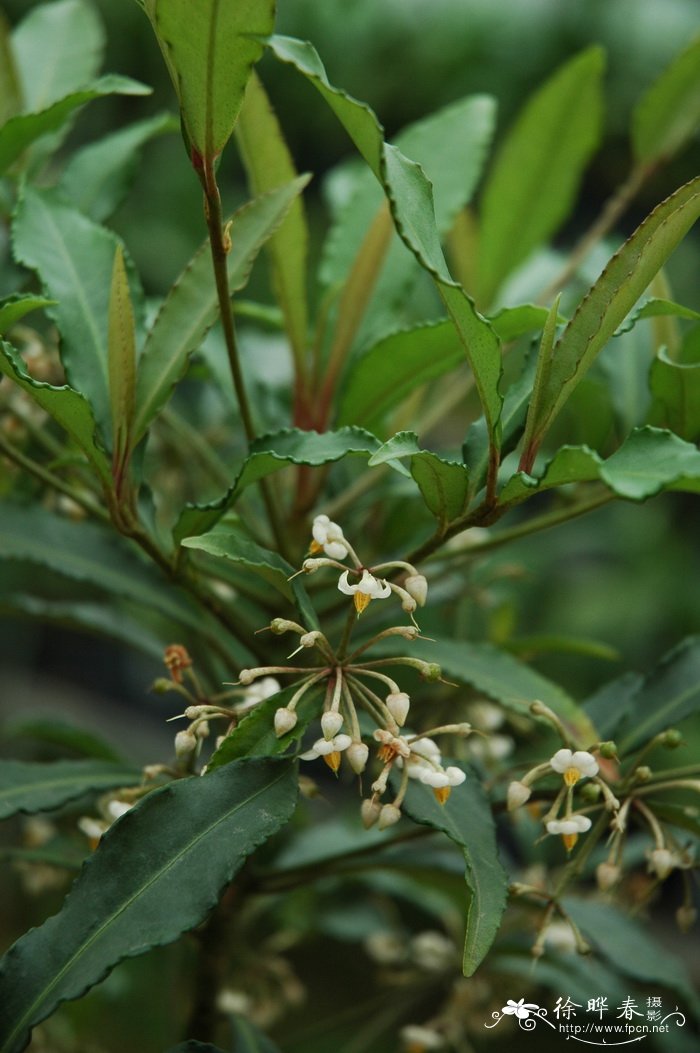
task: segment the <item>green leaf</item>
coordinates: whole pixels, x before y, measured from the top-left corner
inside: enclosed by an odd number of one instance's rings
[[[666,425],[688,442],[696,442],[700,437],[700,362],[682,362],[672,359],[665,348],[661,348],[651,366],[649,378],[649,386],[654,399],[649,416],[653,423]]]
[[[643,680],[642,676],[635,672],[627,672],[605,684],[584,702],[583,706],[596,727],[602,739],[611,739],[615,737],[618,728],[629,709],[631,699],[638,692]]]
[[[262,55],[263,45],[258,38],[266,36],[274,30],[275,0],[239,0],[234,4],[213,0],[203,0],[193,13],[189,0],[146,0],[145,9],[151,21],[179,100],[183,120],[190,142],[203,158],[213,160],[220,154],[231,135],[243,102],[246,86],[253,66]]]
[[[90,405],[82,395],[68,386],[57,387],[35,380],[28,374],[24,362],[18,352],[7,343],[0,341],[0,371],[34,399],[71,437],[88,458],[102,480],[107,486],[111,486],[111,474],[109,464],[98,438],[96,424]]]
[[[8,740],[27,739],[56,747],[64,753],[77,754],[81,757],[107,761],[124,767],[124,763],[118,752],[102,738],[81,726],[76,726],[65,721],[39,717],[34,719],[21,719],[16,723],[4,724],[3,733]]]
[[[218,897],[251,852],[277,831],[289,818],[295,807],[296,777],[294,765],[285,761],[251,759],[230,765],[210,775],[179,780],[148,795],[105,833],[91,859],[85,864],[60,912],[16,942],[0,964],[0,988],[5,1012],[0,1027],[0,1049],[5,1053],[18,1053],[27,1045],[30,1029],[53,1012],[62,1001],[78,998],[99,981],[123,958],[136,956],[155,946],[167,944],[199,923],[217,902]]]
[[[33,8],[13,32],[13,43],[25,111],[39,111],[47,108],[67,95],[83,87],[95,76],[101,65],[104,46],[104,33],[95,7],[86,0],[59,0],[59,2],[42,4]]]
[[[617,743],[621,754],[625,754],[640,747],[655,735],[696,712],[700,707],[700,637],[689,637],[664,656],[659,664],[645,679],[639,690],[627,701],[625,720],[617,732]]]
[[[184,374],[190,356],[200,345],[208,331],[217,319],[219,311],[209,246],[207,241],[199,250],[168,294],[146,339],[139,363],[136,396],[137,403],[133,441],[137,443],[169,397],[174,385]],[[253,264],[262,246],[280,225],[295,199],[309,180],[309,176],[303,176],[250,202],[237,211],[232,218],[230,232],[232,247],[227,259],[230,292],[235,292],[246,284]]]
[[[161,113],[123,128],[81,148],[74,153],[64,170],[57,185],[62,195],[84,214],[97,222],[102,222],[114,213],[123,200],[138,169],[142,147],[154,137],[179,130],[179,122],[169,113]]]
[[[113,75],[106,75],[93,83],[59,100],[46,109],[13,117],[0,128],[0,173],[5,172],[20,155],[36,140],[63,127],[77,109],[94,99],[114,94],[135,95],[149,94],[151,89],[129,78]]]
[[[552,304],[543,330],[536,362],[535,374],[526,421],[523,443],[525,450],[529,450],[531,446],[534,428],[538,417],[541,413],[543,404],[546,399],[547,385],[551,367],[554,344],[556,337],[560,297],[560,293]]]
[[[117,787],[137,785],[141,782],[142,772],[134,768],[99,760],[57,761],[45,763],[0,760],[0,820],[20,812],[27,814],[54,809],[91,791],[100,792]]]
[[[489,305],[504,278],[536,248],[553,234],[568,214],[578,189],[583,172],[600,139],[602,116],[601,83],[605,56],[598,46],[584,51],[562,66],[529,100],[506,137],[497,155],[483,193],[479,242],[479,304]]]
[[[349,455],[372,455],[381,445],[380,441],[371,433],[355,427],[344,427],[332,432],[320,433],[295,429],[288,429],[258,438],[250,446],[250,452],[232,486],[221,499],[205,505],[188,505],[182,513],[175,529],[175,535],[180,537],[208,531],[236,501],[244,489],[261,479],[291,464],[302,464],[315,467],[335,462]]]
[[[445,461],[432,452],[423,450],[419,447],[417,434],[402,431],[381,447],[369,460],[369,465],[373,466],[410,457],[410,472],[418,486],[426,506],[438,520],[441,529],[446,529],[449,523],[463,513],[467,500],[469,488],[469,471],[462,463]]]
[[[230,1018],[232,1029],[232,1037],[233,1045],[230,1053],[281,1053],[279,1046],[274,1043],[247,1018],[239,1014],[233,1014]]]
[[[293,595],[292,584],[288,579],[295,573],[295,569],[277,553],[266,549],[256,543],[241,530],[233,530],[226,526],[220,525],[212,532],[202,535],[184,538],[181,544],[188,548],[202,551],[250,569],[260,575],[287,598],[291,599]]]
[[[109,388],[112,428],[112,445],[116,467],[120,472],[131,449],[131,436],[135,407],[136,352],[134,315],[122,249],[118,244],[115,253],[110,292],[108,322],[108,354]]]
[[[278,59],[292,65],[312,83],[338,117],[387,195],[397,231],[407,246],[432,277],[455,325],[472,368],[493,443],[498,443],[498,422],[502,401],[498,389],[501,373],[500,342],[487,321],[479,315],[469,297],[450,275],[442,250],[435,219],[431,186],[420,165],[408,159],[396,147],[383,142],[383,130],[371,109],[330,85],[319,57],[312,45],[291,38],[276,36],[266,42]]]
[[[430,662],[437,662],[447,677],[468,684],[515,713],[530,717],[529,706],[538,699],[555,712],[583,746],[596,742],[599,737],[588,716],[564,690],[512,656],[489,644],[457,640],[440,639],[432,642],[417,640],[411,647],[411,654]]]
[[[54,305],[55,301],[48,300],[42,297],[30,294],[13,294],[0,300],[0,336],[6,332],[27,314],[35,310]]]
[[[189,1040],[169,1049],[166,1053],[225,1053],[220,1048],[208,1043],[202,1043],[195,1040]]]
[[[662,298],[652,298],[647,300],[637,309],[633,312],[625,322],[613,335],[617,337],[633,329],[638,321],[656,317],[673,316],[691,320],[700,320],[700,313],[680,304]]]
[[[22,103],[21,91],[11,39],[9,25],[4,15],[0,13],[0,125],[20,111]]]
[[[615,332],[656,274],[700,215],[700,176],[678,190],[663,202],[648,216],[611,260],[580,305],[554,348],[550,366],[536,416],[528,427],[535,448],[600,351]]]
[[[464,976],[471,976],[485,957],[497,933],[507,899],[507,878],[498,858],[494,824],[488,800],[479,781],[471,769],[466,768],[467,781],[453,791],[445,804],[440,806],[430,789],[411,780],[401,809],[416,822],[441,830],[462,849],[467,866],[465,877],[471,895],[468,909],[463,964]]]
[[[650,165],[669,160],[677,152],[694,136],[700,123],[700,37],[696,37],[692,43],[673,60],[638,103],[632,117],[632,144],[637,162]]]
[[[500,494],[499,501],[504,504],[516,504],[537,492],[572,483],[600,481],[618,496],[628,500],[641,501],[667,490],[700,492],[700,451],[671,432],[651,427],[644,427],[633,431],[618,450],[605,460],[587,446],[563,446],[547,465],[539,479],[519,471],[508,481]]]
[[[323,700],[318,686],[311,687],[302,697],[296,707],[297,723],[291,731],[278,738],[274,730],[274,716],[277,709],[286,706],[301,684],[300,680],[277,694],[269,697],[254,707],[226,737],[213,754],[206,769],[210,771],[239,759],[252,756],[274,756],[284,753],[291,743],[298,741],[303,735],[311,721],[319,717]]]
[[[236,136],[251,188],[256,196],[294,181],[297,173],[277,118],[257,74],[253,72],[248,82],[236,130]],[[306,287],[308,244],[308,231],[303,201],[300,196],[292,203],[284,220],[269,242],[268,251],[271,258],[275,296],[283,312],[288,336],[296,357],[300,361],[307,352],[308,309]]]
[[[524,335],[542,330],[547,322],[549,312],[547,308],[533,304],[527,303],[516,306],[500,308],[497,312],[489,317],[489,322],[501,340],[505,343],[509,343]]]
[[[14,251],[17,261],[38,272],[45,292],[59,304],[49,312],[61,332],[62,361],[70,384],[88,399],[103,438],[111,433],[108,372],[107,337],[111,280],[116,249],[121,243],[113,233],[95,224],[76,210],[59,202],[48,192],[40,192],[27,186],[17,207],[13,231]],[[130,273],[131,294],[138,327],[143,307],[143,297],[135,277]]]

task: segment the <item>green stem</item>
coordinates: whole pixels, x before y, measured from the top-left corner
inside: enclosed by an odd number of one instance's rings
[[[0,453],[49,487],[65,495],[91,515],[108,523],[110,518],[105,509],[98,505],[94,501],[24,454],[12,444],[8,442],[0,431]]]
[[[571,882],[580,874],[609,823],[609,816],[607,812],[603,812],[587,836],[575,858],[566,866],[556,885],[552,897],[554,901],[558,900]]]

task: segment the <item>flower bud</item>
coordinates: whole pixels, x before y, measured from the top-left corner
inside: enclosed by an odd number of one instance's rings
[[[336,711],[325,711],[321,718],[321,726],[324,737],[327,741],[333,739],[343,725],[343,717]]]
[[[679,747],[683,741],[681,733],[678,729],[669,729],[663,734],[662,744],[668,748],[673,749]]]
[[[278,738],[292,730],[295,726],[297,722],[297,717],[296,712],[285,707],[281,707],[275,712],[274,719],[274,729],[275,733]]]
[[[377,822],[378,828],[381,830],[393,825],[399,821],[401,817],[400,809],[395,804],[385,804],[380,809]]]
[[[355,774],[361,774],[365,769],[368,760],[369,748],[365,743],[359,741],[355,741],[347,748],[346,755],[349,764]]]
[[[406,595],[403,599],[401,605],[403,610],[408,613],[413,613],[416,609],[417,605],[416,601],[412,596]]]
[[[209,736],[210,728],[208,721],[204,720],[197,723],[194,728],[194,734],[200,740]]]
[[[675,915],[677,924],[681,932],[686,933],[693,927],[697,918],[697,910],[689,904],[684,904],[678,908]]]
[[[404,692],[392,692],[385,698],[387,708],[398,725],[403,726],[407,717],[410,705],[410,699],[408,694]]]
[[[442,676],[442,670],[440,665],[436,663],[422,663],[422,667],[420,673],[421,678],[429,682],[439,681]]]
[[[618,882],[621,876],[621,871],[620,867],[609,862],[602,862],[596,869],[596,878],[599,889],[604,892],[612,889]]]
[[[650,853],[649,858],[649,873],[655,873],[660,880],[665,880],[673,870],[677,863],[676,856],[666,848],[657,848]]]
[[[403,1048],[409,1053],[429,1053],[429,1051],[443,1049],[444,1041],[442,1036],[431,1028],[417,1025],[406,1025],[401,1029],[400,1034]]]
[[[173,681],[167,678],[159,677],[152,684],[150,690],[156,694],[164,694],[173,690]]]
[[[288,620],[289,619],[277,618],[273,619],[269,627],[273,634],[277,635],[281,635],[295,627],[295,623]]]
[[[645,765],[637,768],[634,774],[636,781],[644,783],[648,781],[651,777],[652,771],[650,767]]]
[[[532,792],[530,788],[520,781],[515,780],[510,783],[507,793],[507,805],[508,811],[514,811],[529,800]]]
[[[427,581],[424,575],[420,574],[407,576],[402,586],[416,602],[419,606],[423,607],[426,603],[428,587]]]
[[[239,682],[241,685],[248,686],[255,680],[257,671],[253,669],[242,669],[239,674]]]
[[[590,782],[583,785],[580,792],[582,800],[593,805],[599,799],[601,792],[600,785]]]
[[[193,706],[188,706],[185,710],[184,716],[191,720],[195,720],[206,711],[210,707],[199,705],[195,705]]]
[[[610,740],[600,744],[599,751],[600,756],[606,759],[613,759],[617,757],[617,747],[615,741]]]
[[[321,638],[323,634],[318,629],[301,635],[299,641],[300,645],[305,648],[310,648],[314,646],[319,638]]]
[[[185,729],[177,733],[175,737],[175,751],[177,759],[187,759],[194,751],[197,747],[197,739],[190,729]]]
[[[376,823],[379,817],[382,807],[375,798],[362,800],[361,809],[361,818],[364,826],[367,830]]]

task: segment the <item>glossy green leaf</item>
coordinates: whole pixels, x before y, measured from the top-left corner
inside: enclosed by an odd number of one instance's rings
[[[634,311],[624,323],[613,335],[616,337],[633,329],[639,321],[651,318],[668,316],[673,317],[678,317],[689,320],[700,320],[700,312],[695,311],[688,307],[665,299],[657,298],[651,298]]]
[[[402,431],[381,447],[369,460],[369,466],[410,458],[410,472],[418,486],[426,506],[438,520],[441,529],[445,529],[449,523],[463,513],[467,500],[469,488],[469,471],[462,463],[443,460],[434,453],[420,449],[417,434]]]
[[[9,760],[0,760],[0,820],[20,812],[27,814],[54,809],[89,792],[99,792],[123,786],[138,785],[142,779],[142,771],[131,767],[100,760],[57,761],[44,763]]]
[[[601,481],[618,496],[628,500],[641,501],[666,490],[700,492],[700,451],[671,432],[651,427],[644,427],[633,431],[618,450],[605,460],[587,446],[565,446],[560,449],[537,479],[522,472],[516,473],[503,488],[499,500],[504,504],[518,503],[536,492],[571,483]]]
[[[627,701],[625,719],[617,733],[618,747],[622,755],[640,747],[656,734],[677,723],[700,709],[700,637],[689,637],[663,657],[661,661],[645,679],[639,690]]]
[[[250,447],[250,452],[232,486],[224,496],[218,500],[205,505],[188,505],[181,515],[175,531],[176,536],[183,537],[196,533],[204,533],[216,524],[226,510],[234,504],[244,489],[261,479],[292,464],[298,465],[302,464],[315,467],[335,462],[349,455],[372,455],[381,445],[380,441],[372,434],[360,428],[344,427],[335,431],[323,433],[290,429],[264,436],[254,441]]]
[[[0,13],[0,125],[20,111],[22,104],[21,91],[11,39],[9,25],[4,15]]]
[[[478,302],[486,306],[491,303],[504,278],[554,232],[568,215],[584,170],[600,139],[602,115],[601,83],[605,57],[598,46],[584,51],[563,65],[528,101],[500,147],[483,192],[479,241]]]
[[[535,372],[529,407],[527,415],[523,444],[526,450],[530,448],[537,419],[542,413],[543,404],[546,404],[548,380],[551,368],[554,345],[556,337],[558,320],[560,296],[557,296],[552,304],[543,330],[536,361]]]
[[[213,754],[208,764],[208,772],[239,759],[252,756],[274,756],[284,753],[291,744],[301,739],[311,721],[320,716],[323,699],[320,687],[312,687],[302,697],[296,707],[297,723],[291,731],[278,738],[274,730],[274,716],[277,709],[286,706],[301,684],[301,679],[255,706],[225,738]]]
[[[27,314],[35,310],[54,305],[55,301],[48,300],[42,297],[30,294],[13,294],[0,300],[0,336],[6,332]]]
[[[252,191],[258,195],[291,183],[297,175],[293,160],[286,144],[277,118],[257,74],[253,72],[248,83],[236,130],[236,136]],[[292,203],[284,220],[267,245],[272,265],[274,291],[285,318],[287,335],[298,359],[306,355],[308,335],[308,311],[306,287],[308,245],[308,231],[303,201],[300,196]]]
[[[311,45],[291,38],[276,36],[266,42],[279,60],[291,64],[313,84],[341,122],[387,195],[397,231],[407,246],[436,282],[438,290],[452,318],[472,368],[493,443],[498,443],[498,422],[502,401],[498,388],[501,375],[500,345],[497,336],[486,320],[479,315],[470,299],[450,275],[442,250],[436,224],[431,187],[420,165],[408,159],[395,147],[384,142],[383,130],[371,109],[330,85],[319,56]]]
[[[682,362],[671,358],[665,348],[661,348],[651,366],[649,378],[649,385],[654,400],[648,418],[654,423],[668,426],[676,433],[689,442],[696,442],[700,437],[700,362]]]
[[[115,252],[120,242],[113,233],[95,224],[76,210],[60,202],[51,194],[26,187],[17,208],[13,230],[14,253],[17,261],[38,272],[44,290],[58,305],[49,311],[60,330],[62,359],[69,383],[88,399],[103,438],[111,434],[107,349],[110,289]],[[143,296],[134,275],[130,272],[129,277],[137,328],[143,311]]]
[[[30,1029],[53,1012],[60,1002],[77,998],[103,979],[120,960],[168,943],[198,924],[214,906],[221,892],[253,850],[275,833],[290,818],[296,800],[296,772],[291,762],[253,759],[230,765],[210,775],[179,780],[151,793],[109,828],[90,860],[85,864],[60,912],[19,939],[0,962],[0,986],[5,1011],[0,1026],[0,1049],[5,1053],[18,1053],[27,1045]]]
[[[131,124],[75,151],[62,173],[58,185],[62,194],[81,212],[97,222],[102,222],[112,215],[125,198],[132,180],[137,173],[143,146],[153,138],[169,132],[179,131],[179,122],[170,114],[162,113]]]
[[[58,2],[41,4],[34,7],[16,28],[13,34],[13,46],[22,92],[24,111],[39,111],[47,108],[67,95],[84,87],[97,73],[101,65],[104,46],[104,32],[95,7],[86,0],[58,0]]]
[[[111,485],[111,475],[108,461],[98,437],[95,420],[90,405],[82,395],[68,386],[57,387],[33,379],[28,373],[24,362],[18,352],[6,342],[0,342],[0,371],[29,395],[63,428],[86,455],[104,483]]]
[[[219,310],[208,241],[199,250],[168,294],[146,339],[139,363],[136,394],[137,406],[134,427],[134,442],[138,441],[168,399],[174,385],[184,374],[190,356],[199,346],[218,316]],[[253,264],[262,246],[280,225],[295,199],[308,181],[309,176],[303,176],[248,203],[233,215],[229,232],[233,244],[227,259],[230,292],[234,292],[246,284]]]
[[[151,21],[179,100],[183,120],[190,142],[202,157],[213,160],[220,154],[231,135],[241,107],[251,70],[262,54],[263,46],[259,39],[271,33],[274,27],[275,0],[239,0],[234,4],[213,0],[203,0],[193,12],[189,0],[145,0],[145,9]]]
[[[106,75],[88,86],[59,100],[46,109],[13,117],[0,128],[0,173],[5,172],[16,159],[36,140],[63,127],[68,120],[78,108],[95,99],[114,94],[137,95],[149,94],[151,89],[129,78],[113,75]]]
[[[663,202],[648,216],[611,260],[580,305],[555,346],[542,396],[537,405],[537,415],[528,426],[535,447],[585,374],[599,352],[618,328],[672,252],[700,215],[700,176],[677,191]]]
[[[112,428],[112,446],[116,463],[121,468],[122,459],[130,452],[132,424],[135,408],[136,353],[134,315],[122,249],[118,244],[115,253],[110,292],[108,320],[108,365],[109,387]]]
[[[632,122],[632,144],[637,161],[646,165],[668,160],[683,147],[696,133],[700,124],[700,37],[696,37],[694,41],[671,62],[639,102],[634,112]]]
[[[583,747],[597,741],[599,737],[588,716],[562,688],[515,658],[490,644],[458,640],[441,639],[432,642],[417,640],[411,647],[411,654],[430,662],[438,662],[446,677],[471,686],[515,713],[528,716],[531,703],[539,699],[557,714]]]
[[[472,770],[466,768],[467,781],[453,790],[445,805],[440,805],[430,789],[411,780],[401,809],[416,822],[433,827],[446,833],[463,851],[467,867],[465,877],[470,893],[463,960],[463,975],[471,976],[485,957],[496,935],[506,903],[508,882],[498,858],[494,824],[488,800],[478,779]]]
[[[36,743],[48,744],[69,755],[77,754],[80,758],[90,758],[117,764],[124,768],[123,759],[110,744],[94,732],[67,722],[50,718],[39,717],[24,719],[20,718],[17,722],[6,723],[3,728],[3,733],[9,740],[28,739]]]
[[[292,584],[288,579],[295,573],[295,569],[277,553],[266,549],[259,545],[241,530],[235,530],[220,524],[215,530],[209,533],[183,539],[182,543],[186,548],[200,550],[250,569],[260,575],[276,589],[284,594],[288,599],[292,598]]]
[[[627,672],[605,684],[583,702],[583,706],[598,730],[602,739],[613,739],[621,722],[628,711],[631,698],[638,692],[643,680],[640,674],[633,672]]]

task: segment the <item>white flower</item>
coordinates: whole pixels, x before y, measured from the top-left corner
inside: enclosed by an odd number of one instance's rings
[[[562,820],[549,820],[546,824],[547,833],[561,835],[568,853],[572,850],[578,839],[579,834],[589,830],[591,826],[591,821],[588,817],[581,815],[572,815]]]
[[[416,964],[427,971],[434,972],[440,972],[453,965],[456,957],[456,948],[454,942],[439,931],[427,930],[417,934],[411,941],[411,954]]]
[[[240,715],[248,712],[260,703],[270,697],[278,693],[282,690],[280,683],[274,677],[263,677],[260,680],[250,683],[243,695],[242,700],[235,705],[235,712]],[[239,678],[241,683],[245,683],[242,674]]]
[[[472,755],[479,760],[486,762],[502,761],[514,751],[515,743],[511,736],[496,733],[490,735],[486,738],[474,738],[469,745]]]
[[[133,803],[130,803],[116,799],[108,801],[105,809],[110,820],[114,821],[133,808]]]
[[[348,581],[348,570],[339,577],[338,589],[345,594],[353,596],[355,607],[359,615],[365,610],[371,599],[386,598],[391,594],[391,588],[387,582],[376,578],[366,569],[362,572],[361,580],[355,585],[350,585]]]
[[[311,750],[301,755],[302,760],[312,760],[323,756],[324,762],[336,773],[340,766],[342,751],[346,750],[351,746],[353,741],[350,735],[340,734],[329,740],[323,738],[316,741],[313,745]]]
[[[591,777],[596,775],[599,769],[597,761],[591,753],[584,751],[573,752],[567,748],[562,748],[555,753],[550,760],[550,765],[555,772],[562,774],[567,786],[573,786],[582,777]]]
[[[525,1003],[525,999],[521,998],[517,1002],[508,998],[506,1006],[502,1007],[501,1012],[506,1015],[514,1015],[519,1019],[527,1019],[531,1012],[539,1009],[538,1005],[529,1003]]]
[[[471,704],[468,709],[468,714],[470,719],[474,726],[483,731],[496,731],[503,725],[505,718],[503,710],[492,703],[485,701],[478,701]]]
[[[577,949],[576,940],[574,933],[570,925],[561,919],[550,923],[547,927],[544,933],[544,941],[546,945],[550,946],[558,951],[566,953],[575,953]]]
[[[342,529],[339,525],[331,521],[327,515],[323,514],[315,516],[312,528],[313,541],[311,545],[311,551],[315,553],[323,550],[330,559],[343,560],[347,555],[348,551]]]

